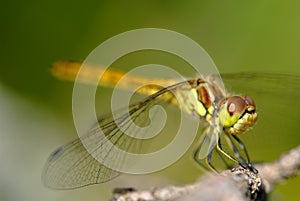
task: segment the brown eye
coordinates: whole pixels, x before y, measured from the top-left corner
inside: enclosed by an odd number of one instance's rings
[[[254,102],[250,97],[246,95],[245,97],[244,97],[247,104],[255,107],[255,103]]]
[[[231,115],[235,113],[243,113],[246,108],[247,104],[244,99],[239,96],[233,96],[229,98],[228,101],[227,105],[227,109],[230,114]]]

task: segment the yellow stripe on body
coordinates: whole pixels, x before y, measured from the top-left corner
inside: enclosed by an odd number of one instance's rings
[[[150,95],[163,88],[159,86],[169,86],[176,83],[176,80],[166,79],[157,79],[142,77],[140,76],[126,75],[126,77],[124,72],[110,68],[106,69],[100,66],[86,65],[81,70],[82,63],[73,61],[60,61],[53,64],[51,71],[54,76],[62,80],[75,81],[75,80],[80,69],[81,71],[80,76],[78,80],[83,83],[93,83],[97,82],[99,86],[114,87],[120,80],[122,77],[122,82],[117,87],[128,90],[131,90],[137,87],[144,86],[137,91],[139,93]],[[101,74],[103,75],[98,83],[99,76]],[[155,85],[149,85],[149,83],[155,83]]]
[[[53,64],[51,71],[54,76],[62,80],[75,81],[79,71],[81,70],[80,75],[81,76],[76,79],[82,83],[91,84],[97,83],[97,81],[99,86],[111,87],[113,88],[117,83],[119,88],[127,90],[132,90],[137,87],[142,86],[137,92],[142,94],[151,95],[163,88],[162,86],[170,86],[176,83],[176,80],[168,79],[164,79],[150,78],[132,75],[124,75],[127,74],[121,71],[110,68],[106,69],[104,67],[98,66],[89,65],[85,64],[84,68],[81,69],[83,63],[72,61],[60,61]],[[213,112],[213,107],[206,108],[201,101],[198,100],[198,93],[196,89],[189,85],[184,89],[180,89],[173,92],[181,94],[176,97],[182,100],[177,100],[172,93],[165,93],[160,96],[160,98],[171,103],[171,104],[178,105],[178,101],[186,104],[182,104],[184,111],[191,113],[191,109],[194,108],[199,115],[203,117],[207,114],[206,118],[207,120],[211,119],[211,115]],[[98,82],[99,76],[101,73],[102,76],[99,82]],[[122,78],[122,82],[118,83]],[[151,84],[148,83],[155,83],[155,85]]]
[[[205,116],[207,111],[202,102],[198,100],[198,93],[196,89],[194,87],[191,91],[190,98],[193,98],[194,101],[192,102],[196,105],[194,105],[195,109],[198,113],[199,115],[203,117]]]
[[[212,115],[215,109],[214,109],[213,105],[211,106],[207,109],[208,113],[206,117],[206,120],[209,121],[212,117]]]
[[[188,113],[189,114],[193,114],[193,111],[197,113],[196,115],[198,115],[202,118],[206,118],[206,120],[212,119],[211,118],[211,113],[209,112],[213,112],[213,106],[211,106],[208,108],[205,107],[205,106],[200,99],[199,101],[198,92],[196,88],[190,88],[189,86],[188,91],[184,90],[180,91],[179,93],[180,93],[178,97],[178,102],[182,103],[184,103],[180,105],[182,110]]]

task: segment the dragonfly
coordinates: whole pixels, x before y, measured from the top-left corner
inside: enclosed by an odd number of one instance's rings
[[[246,95],[233,95],[229,94],[220,87],[218,82],[213,75],[208,75],[190,79],[180,82],[170,79],[155,79],[156,85],[146,85],[137,92],[147,94],[146,98],[129,106],[129,115],[121,113],[116,120],[110,113],[99,118],[97,122],[102,130],[105,137],[97,139],[96,151],[104,152],[108,159],[119,157],[107,150],[101,150],[101,145],[109,140],[115,145],[122,147],[125,150],[129,150],[133,147],[135,143],[142,140],[133,141],[127,140],[124,132],[117,125],[121,125],[129,130],[131,126],[128,119],[133,119],[137,122],[144,122],[145,115],[153,105],[162,102],[181,107],[180,109],[187,113],[192,115],[200,121],[206,123],[206,127],[202,133],[201,141],[194,152],[193,158],[200,166],[204,167],[202,158],[204,158],[209,168],[218,173],[218,171],[211,162],[212,156],[214,150],[222,156],[256,173],[258,172],[252,164],[246,147],[242,141],[238,136],[253,127],[258,117],[256,105],[250,96]],[[121,173],[98,162],[86,149],[83,145],[84,141],[94,140],[93,136],[97,134],[100,130],[92,128],[83,138],[78,138],[56,149],[48,158],[43,174],[43,180],[47,187],[58,189],[71,189],[106,182],[118,176]],[[67,80],[74,81],[81,66],[81,62],[69,61],[60,61],[53,65],[52,72],[55,76],[63,80]],[[103,86],[115,86],[125,73],[114,69],[108,69],[104,73],[99,83]],[[128,89],[133,86],[138,86],[142,84],[153,83],[153,79],[131,75],[118,87]],[[86,83],[95,81],[99,79],[95,75],[102,73],[103,69],[90,66],[90,69],[83,74],[82,79]],[[223,76],[236,80],[242,79],[254,80],[257,74],[228,74]],[[225,151],[222,146],[221,140],[221,135],[225,137],[228,144],[231,149],[232,153]],[[273,79],[272,74],[263,74],[262,77],[269,79]],[[295,77],[296,83],[300,83],[298,77]],[[166,85],[167,83],[168,87],[160,87]],[[180,101],[185,104],[179,104]],[[243,154],[238,151],[242,150]],[[118,123],[126,122],[122,124]]]

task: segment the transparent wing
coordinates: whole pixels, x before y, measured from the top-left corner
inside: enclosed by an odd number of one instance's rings
[[[232,94],[247,94],[253,99],[256,105],[258,116],[258,120],[253,129],[248,132],[250,135],[245,135],[246,143],[251,156],[252,160],[272,160],[284,151],[300,144],[299,131],[300,101],[300,76],[296,75],[275,74],[267,73],[236,73],[232,74],[222,74],[222,78],[228,91]]]
[[[248,94],[255,102],[258,114],[258,122],[249,133],[253,133],[255,137],[245,136],[246,144],[250,144],[250,152],[259,153],[258,155],[267,161],[269,156],[273,155],[277,152],[279,154],[285,150],[298,145],[300,142],[298,135],[298,127],[300,112],[300,76],[279,74],[261,73],[234,73],[230,74],[223,74],[221,75],[226,87],[227,92],[231,94]],[[209,126],[202,134],[197,153],[198,153],[197,157],[200,159],[204,159],[216,145],[217,139],[215,134],[218,133],[217,126]],[[233,149],[222,143],[222,147],[231,151]],[[253,160],[262,160],[258,157],[254,155]]]
[[[233,74],[223,74],[222,77],[225,84],[226,88],[231,94],[235,93],[239,93],[246,94],[252,97],[256,104],[259,112],[262,108],[263,109],[272,107],[274,113],[278,112],[283,113],[288,112],[288,110],[292,109],[295,111],[299,111],[300,90],[300,76],[294,75],[277,74],[265,73],[235,73]]]
[[[242,91],[245,93],[249,92],[255,95],[262,95],[266,96],[267,95],[276,96],[276,99],[280,95],[282,99],[290,98],[290,96],[299,97],[300,95],[299,87],[300,79],[300,75],[277,74],[267,73],[230,73],[226,74],[222,74],[221,76],[225,84],[226,88],[229,92],[234,91],[240,92]]]
[[[94,154],[101,154],[103,160],[113,160],[122,165],[123,160],[117,153],[112,151],[111,147],[115,146],[127,152],[140,153],[141,151],[141,143],[152,140],[135,139],[136,136],[147,135],[147,132],[143,133],[139,133],[134,130],[136,127],[132,124],[136,124],[141,127],[147,126],[149,123],[148,113],[150,108],[156,104],[161,104],[168,103],[168,100],[174,101],[174,97],[172,91],[189,83],[183,82],[161,90],[145,99],[145,100],[129,106],[129,113],[124,113],[120,110],[115,120],[111,114],[101,117],[98,123],[100,127],[96,127],[90,131],[87,135],[79,139],[79,138],[59,148],[51,154],[48,160],[44,171],[43,178],[44,183],[49,187],[57,189],[68,189],[80,187],[92,184],[105,182],[119,175],[120,173],[101,164],[87,151],[83,145],[84,144],[88,146]],[[128,130],[131,133],[135,133],[135,136],[131,137],[125,134]],[[99,130],[101,128],[104,135],[100,135]],[[111,142],[112,146],[107,146],[107,142]],[[122,126],[122,130],[118,128]]]
[[[218,132],[214,127],[210,126],[202,133],[202,134],[199,140],[200,144],[198,156],[200,160],[201,160],[207,157],[208,155],[212,150],[215,146],[217,142],[216,133],[217,132]]]

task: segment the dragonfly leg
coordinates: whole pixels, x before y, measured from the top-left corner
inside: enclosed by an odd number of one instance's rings
[[[248,163],[250,163],[250,158],[247,151],[245,146],[243,142],[235,135],[231,135],[237,142],[239,146],[243,151],[245,153],[247,160]]]
[[[227,141],[232,148],[233,151],[235,155],[239,160],[240,161],[237,161],[239,165],[246,169],[248,169],[257,174],[258,172],[258,170],[251,164],[250,159],[250,158],[244,144],[243,143],[238,137],[234,135],[230,135],[226,133],[225,138],[226,136]],[[246,161],[241,155],[236,146],[234,142],[232,141],[231,136],[236,140],[239,146],[244,152],[247,158],[247,163]]]
[[[237,160],[235,157],[232,156],[226,152],[222,149],[220,137],[219,136],[217,143],[217,147],[218,151],[234,162],[238,164],[243,167],[243,168],[248,169],[252,167],[250,163],[250,167],[248,162],[246,167],[245,164],[244,160],[245,161],[246,160],[242,159],[243,161],[244,162],[240,162],[240,160],[238,160],[239,158],[240,159],[241,156],[236,147],[233,143],[232,144],[235,150],[236,150],[239,157],[238,158]],[[232,140],[230,138],[228,139]],[[231,142],[233,141],[229,141]]]
[[[239,163],[239,161],[232,156],[225,152],[222,148],[220,140],[220,138],[218,135],[217,140],[218,138],[217,145],[217,150],[228,158],[234,162]]]
[[[232,136],[237,142],[239,146],[244,152],[246,156],[247,160],[247,168],[251,170],[253,170],[251,171],[257,174],[258,172],[258,170],[251,164],[249,155],[246,148],[244,144],[236,135],[232,135]]]
[[[225,165],[227,168],[227,169],[231,167],[225,159],[223,155],[218,151],[217,152],[222,161]],[[221,143],[219,146],[222,148]]]
[[[244,168],[246,169],[250,169],[254,171],[252,172],[257,172],[255,171],[259,172],[254,168],[255,170],[252,169],[253,166],[251,164],[249,165],[248,163],[246,167],[245,164],[246,163],[242,163],[237,159],[225,152],[220,145],[220,140],[219,138],[217,145],[217,147],[218,151],[234,162],[238,164]]]
[[[235,144],[233,142],[230,136],[226,133],[224,134],[226,135],[224,135],[226,139],[227,142],[232,149],[233,152],[235,156],[236,157],[241,161],[243,162],[241,163],[246,163],[246,161],[241,155]],[[247,159],[248,161],[248,156]]]
[[[198,146],[194,153],[193,157],[194,159],[200,167],[207,171],[211,170],[206,166],[203,164],[203,159],[202,161],[199,157],[199,153],[201,146]]]
[[[209,167],[209,168],[205,165],[199,156],[201,148],[205,140],[205,138],[208,136],[204,136],[204,137],[200,144],[196,149],[193,156],[194,160],[199,164],[199,166],[208,171],[211,170],[212,170],[216,173],[219,173],[215,167],[211,164],[211,159],[213,151],[214,145],[214,143],[210,144],[209,148],[208,149],[208,153],[206,159],[206,163]]]
[[[208,165],[214,172],[219,173],[219,172],[211,163],[211,159],[213,151],[213,148],[208,154],[206,160],[206,161]]]

